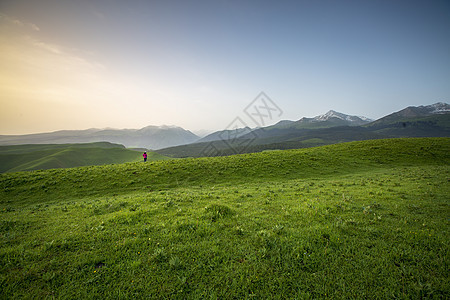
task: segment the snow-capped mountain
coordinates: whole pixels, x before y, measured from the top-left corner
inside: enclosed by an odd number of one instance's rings
[[[334,118],[342,120],[351,123],[348,125],[360,125],[363,123],[371,122],[372,120],[366,117],[358,116],[353,116],[334,111],[335,110],[331,110],[326,113],[322,115],[317,116],[313,118],[313,121],[319,121],[317,122],[327,121]]]
[[[429,110],[429,113],[432,114],[438,114],[449,113],[450,111],[450,105],[446,103],[439,102],[434,104],[426,106],[419,106],[419,108],[423,108],[425,110]]]
[[[295,127],[299,128],[300,127],[323,127],[346,126],[358,126],[366,124],[372,121],[372,120],[366,117],[349,115],[331,110],[326,113],[312,118],[307,118],[305,117],[295,122]]]

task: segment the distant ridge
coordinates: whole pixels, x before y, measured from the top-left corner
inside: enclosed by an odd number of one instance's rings
[[[65,130],[48,133],[43,133],[24,135],[0,135],[0,145],[40,144],[56,144],[79,143],[106,142],[121,144],[129,148],[135,148],[158,149],[192,143],[200,138],[191,132],[180,127],[163,125],[165,126],[149,126],[139,129],[98,129],[76,130]]]

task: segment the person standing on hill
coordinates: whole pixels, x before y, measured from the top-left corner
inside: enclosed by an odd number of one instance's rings
[[[143,154],[144,162],[148,161],[147,160],[147,154],[145,151]]]

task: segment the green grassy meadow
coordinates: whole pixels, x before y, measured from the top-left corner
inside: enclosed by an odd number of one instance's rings
[[[174,299],[450,299],[449,260],[450,182],[450,138],[415,138],[365,141],[296,150],[274,151],[223,157],[181,159],[0,174],[0,298],[128,299],[133,298]]]
[[[59,168],[69,168],[83,166],[98,165],[142,161],[142,152],[139,152],[127,149],[122,145],[114,144],[106,142],[95,142],[97,143],[75,144],[36,144],[24,145],[0,146],[0,173]],[[149,152],[148,160],[162,160],[168,158],[154,152]]]

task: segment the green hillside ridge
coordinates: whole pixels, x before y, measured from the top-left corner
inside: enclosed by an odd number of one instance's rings
[[[365,141],[296,150],[276,151],[221,157],[144,162],[0,174],[0,294],[6,298],[92,298],[115,299],[120,298],[197,299],[202,298],[243,299],[251,298],[262,299],[357,299],[428,298],[447,299],[450,295],[448,220],[450,215],[448,178],[450,174],[450,138],[412,138]]]
[[[60,149],[64,149],[71,146],[75,146],[78,148],[118,148],[125,149],[125,146],[118,144],[111,143],[107,142],[96,142],[94,143],[70,144],[34,144],[16,145],[0,146],[0,154],[16,154],[33,152],[38,151],[51,150]]]
[[[114,144],[106,142],[98,142],[100,143],[76,144],[44,144],[4,146],[0,146],[0,172],[11,172],[37,170],[59,168],[67,168],[92,165],[98,165],[138,161],[142,160],[141,153],[127,149],[122,145]],[[149,152],[149,160],[159,160],[166,158],[158,153]]]

